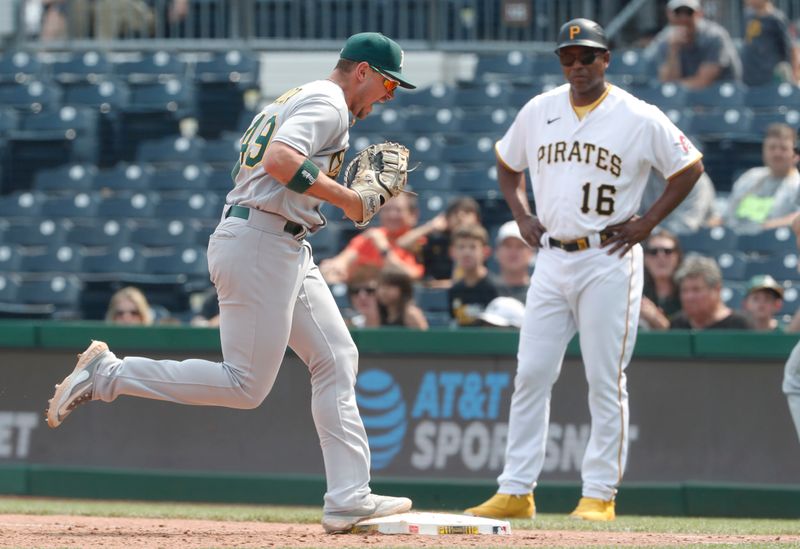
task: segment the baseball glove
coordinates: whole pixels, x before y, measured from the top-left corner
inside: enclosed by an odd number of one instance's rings
[[[378,144],[373,144],[358,153],[345,169],[344,182],[347,187],[356,191],[361,199],[363,208],[363,217],[361,222],[355,222],[356,227],[361,228],[367,226],[372,218],[388,200],[404,191],[407,182],[408,164],[410,154],[409,149],[400,144],[392,142],[386,142]]]

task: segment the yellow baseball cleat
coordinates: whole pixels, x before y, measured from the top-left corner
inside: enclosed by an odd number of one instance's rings
[[[592,521],[611,521],[615,520],[615,500],[606,501],[596,498],[582,497],[579,502],[577,507],[570,515],[571,518]]]
[[[532,493],[517,495],[497,493],[488,500],[478,506],[467,509],[464,513],[468,515],[490,518],[535,518],[535,507],[533,495]]]

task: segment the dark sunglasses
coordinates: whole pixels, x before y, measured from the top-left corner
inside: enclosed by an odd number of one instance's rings
[[[646,250],[647,255],[655,256],[660,253],[667,255],[672,255],[676,250],[675,248],[657,247],[651,247]]]
[[[687,7],[683,6],[685,7],[680,7],[674,10],[673,11],[675,15],[686,16],[690,17],[694,15],[695,11],[691,8]]]
[[[369,295],[371,295],[375,293],[376,292],[376,288],[372,287],[356,287],[350,289],[349,292],[350,295],[357,295],[361,293],[361,292],[365,292]]]
[[[593,64],[597,57],[602,55],[605,51],[592,51],[579,55],[571,55],[558,52],[557,54],[561,65],[567,67],[572,66],[577,59],[581,65],[587,66]]]
[[[122,309],[114,311],[114,315],[116,317],[120,317],[126,315],[141,316],[141,313],[137,310]]]

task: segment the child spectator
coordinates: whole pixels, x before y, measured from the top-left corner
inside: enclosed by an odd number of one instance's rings
[[[462,273],[462,278],[451,287],[448,293],[451,315],[458,326],[469,326],[476,325],[480,314],[493,299],[498,296],[498,291],[490,277],[485,262],[491,252],[487,232],[481,225],[467,225],[459,228],[452,235],[450,250],[456,269]]]
[[[771,275],[758,275],[751,278],[747,287],[747,293],[743,303],[743,310],[749,317],[755,330],[764,331],[775,331],[783,328],[775,316],[782,308],[783,288]]]

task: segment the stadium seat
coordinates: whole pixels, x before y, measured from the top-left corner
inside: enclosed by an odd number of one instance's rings
[[[142,223],[134,227],[129,236],[129,243],[149,248],[179,247],[193,245],[196,241],[196,231],[190,224],[180,220],[169,220],[165,219],[147,223]]]
[[[499,138],[504,134],[511,124],[514,119],[516,112],[506,108],[493,108],[467,112],[459,122],[459,128],[462,132],[469,133],[476,133],[496,135]]]
[[[452,177],[454,170],[449,164],[437,163],[430,162],[425,164],[409,174],[408,183],[416,192],[448,192],[452,190],[453,181]]]
[[[442,160],[454,164],[487,165],[494,165],[494,160],[495,156],[493,151],[496,140],[495,136],[479,135],[481,136],[470,136],[463,135],[456,137],[448,138],[447,144],[442,153]],[[460,182],[456,180],[455,185],[456,189],[460,187]]]
[[[780,109],[782,110],[754,112],[750,125],[750,133],[753,139],[762,140],[766,132],[767,127],[772,124],[779,123],[786,124],[796,128],[800,123],[800,110],[792,109]]]
[[[45,200],[42,194],[37,192],[33,193],[28,191],[18,191],[13,193],[0,197],[0,218],[11,218],[34,219],[38,217],[42,208],[42,204]]]
[[[79,278],[74,276],[64,276],[58,275],[49,279],[39,280],[26,280],[21,282],[16,293],[15,302],[22,305],[39,306],[43,309],[31,307],[27,310],[33,313],[43,313],[50,317],[59,313],[73,315],[78,312],[80,294],[82,286]]]
[[[612,54],[612,58],[606,73],[612,82],[617,82],[623,86],[629,86],[633,84],[643,84],[648,82],[652,77],[651,63],[645,57],[641,49],[630,48],[630,49],[615,50]]]
[[[19,247],[5,244],[0,244],[0,273],[0,277],[4,276],[10,273],[15,273],[19,272],[19,267],[22,261],[22,255]]]
[[[343,243],[340,238],[341,234],[341,225],[337,223],[330,223],[327,227],[314,233],[309,235],[307,238],[312,247],[314,260],[318,263],[324,259],[332,257],[339,253],[343,248]]]
[[[531,71],[534,76],[538,78],[542,75],[551,75],[559,79],[563,78],[562,68],[557,55],[553,53],[548,52],[536,54],[532,58]]]
[[[214,218],[218,219],[221,214],[221,205],[216,196],[208,193],[184,193],[164,198],[157,204],[156,209],[155,216],[161,219],[179,219],[183,220],[192,219],[210,219]]]
[[[737,236],[734,232],[723,227],[715,227],[701,229],[694,233],[684,234],[680,235],[681,246],[685,252],[696,252],[705,255],[716,255],[723,252],[732,252],[737,251]]]
[[[101,151],[100,144],[100,126],[97,112],[93,109],[88,107],[64,106],[57,110],[26,114],[20,122],[20,132],[24,132],[29,141],[33,141],[38,135],[45,141],[49,141],[53,137],[66,137],[70,142],[70,161],[75,162],[85,162],[95,164],[99,161]]]
[[[225,167],[230,174],[230,168],[238,158],[240,150],[240,136],[237,134],[234,138],[230,133],[217,139],[207,141],[203,147],[202,158],[203,161],[216,167]]]
[[[453,97],[452,88],[441,82],[425,88],[415,91],[404,92],[398,93],[392,103],[395,108],[444,108],[452,106]]]
[[[789,110],[795,110],[800,109],[800,88],[789,83],[780,83],[748,88],[745,93],[744,102],[746,106],[752,109]]]
[[[112,64],[104,53],[99,51],[89,50],[91,51],[69,53],[63,56],[51,65],[51,70],[55,79],[62,84],[69,84],[89,82],[95,82],[112,72]]]
[[[149,184],[151,189],[157,191],[202,191],[207,189],[208,178],[211,172],[210,167],[204,164],[195,164],[191,163],[182,167],[168,168],[162,168],[157,170],[152,174]]]
[[[37,171],[33,179],[33,189],[39,191],[50,193],[69,193],[86,192],[91,191],[94,187],[94,178],[98,172],[95,165],[87,164],[72,163],[55,168],[41,170]]]
[[[136,161],[156,165],[184,164],[188,162],[198,162],[203,161],[205,146],[205,141],[199,137],[190,138],[179,136],[170,136],[163,138],[146,141],[140,144],[136,156]]]
[[[730,108],[720,111],[697,113],[692,117],[690,125],[682,129],[705,139],[709,138],[720,139],[733,139],[746,136],[751,132],[752,111],[745,109]]]
[[[115,73],[131,82],[151,82],[163,80],[169,77],[173,77],[182,78],[186,72],[186,63],[179,60],[176,55],[163,50],[149,54],[145,54],[137,61],[116,63],[114,66]]]
[[[450,308],[447,289],[437,288],[430,288],[418,285],[414,287],[414,295],[416,303],[423,311],[430,312],[446,312],[449,314]]]
[[[745,276],[748,279],[754,276],[764,274],[768,274],[779,281],[791,281],[796,282],[800,281],[800,271],[798,271],[798,259],[796,253],[791,253],[784,255],[778,255],[766,259],[750,261],[747,265]]]
[[[95,188],[99,190],[124,191],[144,191],[149,189],[149,181],[154,171],[150,165],[120,162],[111,169],[102,170],[95,176],[94,183]]]
[[[130,89],[125,81],[113,78],[108,78],[95,82],[85,82],[69,86],[64,91],[64,104],[94,107],[105,114],[127,106],[130,100]]]
[[[662,110],[675,109],[681,109],[690,106],[687,102],[686,97],[687,93],[686,89],[673,83],[664,83],[656,85],[636,85],[630,86],[630,90],[637,98],[657,106]]]
[[[508,106],[514,109],[519,110],[536,95],[543,91],[542,86],[527,82],[514,84],[509,93],[508,102]]]
[[[21,83],[42,73],[42,65],[32,52],[7,50],[0,55],[0,83],[14,82]]]
[[[752,235],[739,235],[737,246],[740,250],[747,253],[766,255],[778,255],[782,256],[786,254],[795,252],[796,248],[794,235],[789,227],[781,227],[776,229],[763,231]]]
[[[800,293],[797,281],[787,281],[783,283],[784,291],[782,307],[779,314],[784,315],[792,315],[797,311],[798,305],[800,302]]]
[[[534,74],[532,57],[526,52],[515,50],[503,53],[482,53],[478,55],[478,60],[475,71],[475,80],[488,80],[497,79],[508,80],[530,78]]]
[[[218,137],[223,131],[238,129],[236,122],[245,108],[244,94],[247,90],[259,88],[259,61],[255,53],[239,50],[229,50],[222,52],[214,52],[209,60],[199,60],[195,67],[195,77],[197,84],[197,94],[199,133],[205,137]]]
[[[96,195],[82,192],[69,196],[58,195],[49,197],[43,202],[41,213],[42,215],[51,219],[63,219],[90,218],[95,216],[99,201]]]
[[[461,112],[457,110],[448,108],[442,108],[429,111],[421,111],[408,115],[406,119],[405,130],[415,134],[428,136],[438,133],[449,134],[458,133],[458,125]]]
[[[4,136],[7,132],[19,129],[19,119],[20,117],[18,111],[10,107],[0,107],[0,136]]]
[[[104,197],[97,208],[97,216],[98,220],[111,220],[144,219],[152,218],[155,214],[156,204],[158,201],[158,196],[152,193],[142,192],[125,192],[121,193],[117,193],[111,196]]]
[[[125,275],[135,275],[143,272],[144,258],[140,250],[133,246],[124,245],[119,247],[114,247],[98,253],[84,255],[82,265],[83,273],[82,277],[87,280],[118,280]]]
[[[20,265],[20,272],[34,274],[44,274],[51,275],[55,273],[64,274],[72,273],[76,274],[81,272],[81,264],[83,256],[82,251],[79,247],[67,244],[58,244],[60,245],[49,246],[39,253],[24,255]]]
[[[497,198],[501,195],[497,181],[496,166],[490,165],[471,169],[457,170],[452,175],[453,187],[459,194],[472,196],[478,199],[488,199]]]
[[[67,226],[62,222],[57,221],[50,219],[41,219],[37,220],[15,220],[7,223],[2,233],[2,241],[6,244],[24,246],[42,246],[54,244],[58,244],[64,241],[67,230]]]
[[[735,310],[741,309],[742,302],[746,294],[744,283],[737,281],[723,281],[723,286],[720,293],[722,301],[729,307]]]
[[[357,120],[352,127],[353,131],[360,133],[379,133],[383,134],[385,139],[395,140],[392,135],[403,132],[404,117],[400,110],[389,107],[384,107],[376,110],[371,115],[364,119]]]
[[[117,219],[104,219],[94,218],[92,219],[82,220],[73,224],[68,230],[65,241],[70,244],[89,248],[100,247],[119,247],[127,243],[130,230],[129,225]]]
[[[32,186],[33,179],[37,171],[41,169],[53,168],[73,161],[73,139],[65,133],[49,132],[43,134],[35,132],[12,131],[7,134],[5,161],[3,168],[3,179],[0,193],[7,193],[17,190],[29,190]]]
[[[20,283],[19,278],[17,275],[6,273],[0,273],[0,316],[3,316],[4,306],[14,304],[16,301],[16,296]]]
[[[491,82],[487,83],[462,83],[452,91],[454,95],[453,102],[454,106],[463,108],[482,107],[503,107],[507,106],[510,92],[510,87],[508,84],[496,82]]]
[[[743,107],[745,103],[745,86],[732,82],[718,82],[698,90],[688,90],[686,93],[686,102],[693,108],[718,109],[737,109]]]
[[[145,272],[150,275],[161,276],[166,276],[195,279],[199,278],[208,279],[208,271],[205,248],[195,246],[185,246],[170,254],[150,256],[145,258]]]
[[[747,279],[746,273],[748,261],[743,254],[736,252],[724,252],[716,255],[716,261],[722,274],[723,279],[727,280],[738,281]]]
[[[225,195],[234,187],[234,184],[230,167],[220,168],[211,170],[208,175],[207,184],[208,190],[215,193]]]
[[[451,200],[460,195],[454,192],[440,191],[436,190],[432,191],[421,191],[418,194],[419,223],[423,223],[430,220],[440,213],[444,213]]]
[[[441,161],[442,155],[444,151],[445,143],[444,139],[440,136],[428,136],[422,135],[411,139],[410,144],[411,154],[410,161],[412,166],[418,162],[422,163],[421,169],[428,163]]]
[[[8,83],[0,85],[0,105],[15,108],[19,110],[36,112],[57,107],[60,103],[62,92],[60,86],[54,82],[32,79],[23,83]]]

